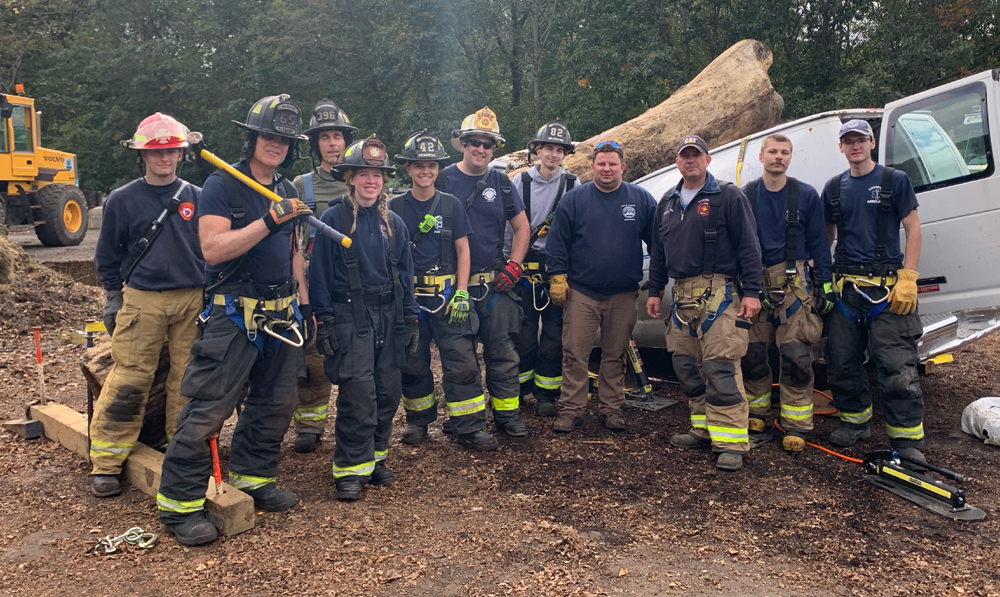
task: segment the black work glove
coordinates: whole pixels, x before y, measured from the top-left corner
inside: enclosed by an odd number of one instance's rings
[[[307,304],[303,305],[299,305],[299,310],[303,320],[302,323],[302,330],[304,343],[304,347],[310,345],[315,338],[316,334],[316,321],[313,315],[311,305]]]
[[[332,316],[324,316],[317,318],[316,332],[316,344],[318,352],[326,356],[334,356],[340,348],[335,332],[334,324],[336,319]]]
[[[815,311],[821,315],[828,315],[834,308],[837,297],[833,289],[831,281],[823,284],[823,289],[822,293],[817,293],[815,301]]]
[[[279,202],[271,204],[271,208],[262,218],[272,235],[285,225],[295,221],[299,218],[308,216],[314,214],[305,203],[296,198],[286,198]]]
[[[103,321],[108,334],[112,336],[115,328],[117,314],[123,305],[123,291],[106,290],[106,302],[103,315]]]
[[[415,355],[419,349],[419,321],[417,317],[414,317],[406,322],[405,331],[405,344],[407,353],[411,355]]]

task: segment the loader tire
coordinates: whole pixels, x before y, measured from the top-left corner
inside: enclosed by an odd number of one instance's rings
[[[43,186],[36,194],[36,200],[40,208],[42,223],[35,224],[35,232],[40,241],[47,246],[72,246],[79,245],[86,235],[88,226],[88,209],[86,199],[82,191],[76,186],[58,183]]]

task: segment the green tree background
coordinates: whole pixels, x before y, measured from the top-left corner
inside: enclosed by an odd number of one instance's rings
[[[395,151],[409,133],[425,127],[445,138],[464,116],[487,104],[496,111],[509,148],[521,148],[542,121],[560,117],[579,140],[601,132],[663,101],[733,43],[746,38],[760,39],[774,51],[771,79],[785,100],[784,120],[841,107],[870,107],[998,65],[1000,0],[619,0],[228,0],[4,0],[0,7],[0,92],[11,92],[15,83],[23,83],[42,113],[43,144],[79,154],[82,187],[107,191],[137,176],[135,156],[116,143],[130,137],[140,119],[156,110],[174,115],[193,130],[201,130],[219,155],[235,160],[241,144],[241,133],[229,120],[242,120],[253,101],[265,95],[288,92],[307,116],[316,101],[326,96],[339,103],[365,135],[376,133]],[[300,173],[310,166],[306,157],[296,167]]]

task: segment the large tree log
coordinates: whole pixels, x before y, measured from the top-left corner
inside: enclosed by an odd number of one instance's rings
[[[625,151],[626,168],[624,179],[630,181],[674,163],[676,146],[685,135],[700,135],[712,148],[778,124],[783,107],[783,100],[773,87],[767,73],[772,61],[772,53],[762,42],[743,39],[715,59],[695,78],[672,94],[668,99],[637,117],[578,144],[575,153],[565,159],[565,166],[585,182],[592,178],[589,166],[591,154],[598,141],[615,139]],[[527,159],[527,151],[508,155],[509,172],[525,166]]]

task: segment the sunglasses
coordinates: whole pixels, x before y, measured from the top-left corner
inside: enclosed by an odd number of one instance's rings
[[[282,136],[271,133],[260,133],[261,138],[266,141],[274,141],[276,140],[283,145],[290,145],[291,139],[287,137]]]
[[[475,139],[468,139],[462,144],[466,146],[471,146],[475,148],[479,148],[481,147],[486,150],[490,150],[497,146],[493,141],[482,141]]]
[[[607,141],[602,141],[597,144],[595,149],[599,149],[605,146],[610,146],[616,149],[621,150],[620,146],[617,142],[609,140],[605,140]]]

